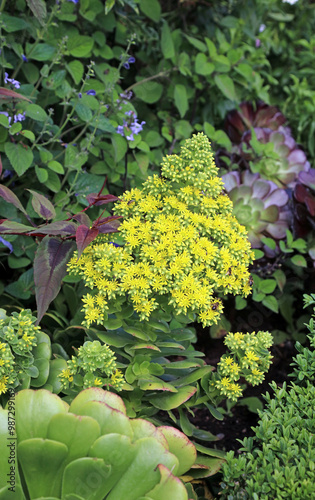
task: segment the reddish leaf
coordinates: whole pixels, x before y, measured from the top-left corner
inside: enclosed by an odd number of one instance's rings
[[[8,187],[1,185],[0,186],[0,196],[7,202],[11,204],[12,204],[26,215],[28,214],[17,197]],[[1,167],[2,169],[2,165],[1,163]]]
[[[86,198],[89,204],[97,206],[116,201],[119,199],[115,196],[110,194],[105,195],[101,195],[96,193],[92,193],[88,195],[87,194]]]
[[[96,228],[90,228],[83,224],[78,227],[78,228],[76,232],[76,240],[78,251],[78,257],[79,259],[81,255],[85,248],[96,238],[100,231]]]
[[[24,225],[14,221],[11,221],[7,219],[1,219],[0,222],[0,233],[3,234],[23,234],[31,232],[33,229],[32,227]]]
[[[111,216],[109,217],[103,218],[99,220],[95,226],[102,233],[106,233],[117,232],[120,224],[121,223],[119,219],[123,218],[120,216]]]
[[[6,88],[0,87],[0,99],[7,101],[12,100],[26,100],[30,102],[31,102],[30,99],[29,99],[22,95],[12,90]]]
[[[35,255],[34,264],[34,274],[35,290],[38,316],[37,323],[38,324],[48,308],[50,303],[54,300],[60,290],[62,280],[66,274],[67,264],[70,259],[75,248],[75,241],[64,241],[60,239],[47,236],[40,242]]]
[[[74,219],[79,222],[80,225],[83,224],[89,227],[91,226],[91,221],[87,214],[85,212],[81,212],[73,216],[73,220]]]
[[[50,201],[44,196],[32,190],[28,189],[28,190],[33,196],[32,201],[32,205],[35,212],[41,217],[47,220],[47,219],[51,219],[55,217],[56,213],[54,207]]]
[[[74,223],[70,221],[59,221],[48,224],[39,226],[35,229],[30,232],[30,234],[34,234],[34,233],[38,234],[57,235],[62,235],[66,236],[73,235],[75,234],[78,226]]]

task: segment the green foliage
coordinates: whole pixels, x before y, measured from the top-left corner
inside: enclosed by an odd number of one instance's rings
[[[249,499],[253,498],[270,499],[295,498],[300,499],[311,498],[313,493],[314,477],[314,404],[315,389],[314,385],[315,363],[314,349],[305,348],[297,343],[298,354],[294,360],[293,382],[287,389],[286,382],[281,389],[273,382],[271,386],[275,393],[272,398],[268,392],[265,397],[267,405],[263,411],[259,411],[260,418],[259,425],[254,429],[255,434],[254,438],[245,438],[242,443],[242,454],[236,459],[232,451],[227,454],[227,462],[223,466],[222,498]],[[313,348],[314,348],[314,314],[307,326],[311,333],[309,337]],[[315,303],[313,296],[305,296],[305,301],[307,305]]]
[[[63,402],[59,397],[44,390],[35,391],[23,390],[10,400],[8,408],[14,404],[16,420],[16,427],[9,430],[6,425],[1,425],[8,420],[8,410],[0,409],[1,430],[0,434],[1,446],[16,437],[17,448],[15,458],[19,465],[15,470],[15,485],[17,498],[25,498],[26,490],[31,498],[65,498],[72,496],[85,499],[124,498],[135,500],[145,497],[154,500],[170,497],[184,500],[188,499],[187,491],[179,476],[186,473],[195,463],[197,454],[194,446],[185,435],[175,429],[165,426],[158,429],[150,423],[140,419],[130,420],[126,415],[124,404],[120,397],[102,390],[90,388],[80,393],[70,406]],[[0,485],[1,495],[8,494],[10,486],[7,482],[10,466],[5,452],[1,457],[2,479]],[[93,484],[89,481],[93,474]]]
[[[35,326],[36,319],[32,314],[30,310],[22,310],[18,313],[14,311],[11,316],[7,316],[5,310],[0,309],[0,336],[1,340],[0,347],[0,394],[3,394],[2,399],[13,388],[19,390],[31,387],[46,387],[55,392],[60,392],[62,385],[58,379],[58,375],[62,369],[66,369],[66,361],[62,358],[51,360],[52,355],[51,342],[49,336],[41,330],[39,326]]]

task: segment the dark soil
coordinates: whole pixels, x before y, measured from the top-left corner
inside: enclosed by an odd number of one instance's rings
[[[206,446],[226,451],[233,450],[238,450],[241,446],[238,440],[247,437],[253,436],[254,432],[251,428],[257,424],[258,420],[258,414],[251,411],[245,406],[237,404],[231,409],[232,416],[224,415],[224,419],[220,421],[214,418],[207,409],[200,409],[195,410],[195,418],[191,419],[192,423],[200,429],[206,430],[217,436],[220,435],[220,440],[213,442],[202,442]],[[297,355],[293,342],[288,341],[285,343],[274,347],[270,350],[273,356],[273,361],[263,383],[258,386],[254,387],[249,386],[244,392],[244,398],[251,397],[257,397],[264,403],[263,395],[272,391],[269,384],[274,380],[279,387],[286,381],[287,383],[292,379],[288,376],[293,370],[291,366],[293,356]],[[227,351],[222,339],[212,339],[207,336],[207,342],[202,338],[199,339],[196,349],[205,353],[205,361],[214,367],[218,362],[222,354]]]

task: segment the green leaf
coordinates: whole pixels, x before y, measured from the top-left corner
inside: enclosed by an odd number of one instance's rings
[[[208,57],[203,53],[198,53],[198,54],[195,60],[195,69],[196,73],[204,76],[212,74],[215,69],[215,68],[214,64],[208,61]]]
[[[21,275],[17,281],[10,284],[4,290],[11,295],[17,298],[25,300],[30,298],[32,294],[31,290],[33,283],[33,269],[29,269]]]
[[[26,0],[29,8],[30,8],[33,14],[37,19],[43,27],[45,24],[45,19],[47,15],[46,4],[43,0]]]
[[[158,0],[140,0],[140,4],[139,6],[141,11],[148,17],[152,20],[156,22],[160,21],[161,13],[161,8],[160,4]]]
[[[45,111],[39,106],[35,104],[32,104],[28,105],[25,111],[26,116],[27,116],[36,121],[44,121],[47,119],[47,115]]]
[[[146,81],[144,79],[142,84],[137,85],[134,89],[134,94],[135,92],[136,97],[147,103],[151,104],[157,102],[161,98],[163,91],[163,85],[157,82],[151,81]]]
[[[266,279],[264,280],[263,280],[259,283],[258,290],[263,293],[268,294],[272,293],[275,289],[277,284],[276,280],[272,279]]]
[[[4,31],[8,32],[9,33],[21,30],[28,28],[28,24],[25,20],[20,17],[16,16],[11,16],[3,12],[1,15],[2,24]]]
[[[50,168],[50,169],[58,174],[64,174],[64,170],[63,165],[56,161],[51,161],[47,163],[48,168]]]
[[[40,243],[37,249],[34,261],[34,275],[36,299],[38,314],[38,318],[37,322],[39,322],[47,310],[49,305],[55,298],[60,291],[62,279],[66,275],[67,269],[67,264],[70,259],[75,248],[75,242],[47,236],[46,235]]]
[[[247,305],[247,300],[240,296],[236,296],[235,299],[235,308],[236,310],[240,310],[244,309]]]
[[[167,22],[164,22],[162,27],[161,34],[161,48],[163,55],[165,59],[170,59],[174,57],[175,55],[175,51],[174,44],[169,26]]]
[[[307,262],[303,255],[295,255],[291,258],[291,262],[295,265],[299,267],[302,267],[307,268]]]
[[[105,116],[101,115],[100,115],[96,117],[91,121],[91,126],[96,126],[98,130],[100,130],[104,132],[111,133],[111,134],[116,132],[116,130],[110,122]]]
[[[45,183],[48,179],[48,172],[43,168],[37,167],[39,166],[35,165],[35,172],[38,179],[40,183]]]
[[[34,50],[32,46],[28,45],[28,50],[26,51],[26,55],[28,59],[33,59],[39,61],[45,61],[52,60],[56,52],[56,48],[46,43],[39,43],[38,45],[34,46]]]
[[[58,176],[55,172],[51,171],[47,171],[48,177],[47,181],[46,182],[46,186],[52,191],[56,193],[58,193],[59,192],[61,188],[61,184],[60,180]]]
[[[227,75],[223,74],[215,74],[214,76],[214,80],[217,86],[221,91],[225,97],[232,101],[237,101],[237,97],[235,91],[233,80]]]
[[[27,213],[20,201],[17,197],[8,187],[1,185],[0,186],[0,196],[7,202],[11,204],[12,204],[26,215]]]
[[[196,48],[202,52],[206,52],[207,48],[206,44],[199,40],[193,37],[192,37],[185,35],[187,39],[191,44],[192,45]]]
[[[277,301],[275,297],[271,295],[267,295],[262,301],[262,304],[273,312],[278,313],[279,310],[279,306]]]
[[[73,60],[66,65],[66,68],[77,85],[81,82],[84,72],[84,68],[83,64],[79,61],[77,60]]]
[[[194,395],[196,391],[196,387],[190,386],[180,387],[177,393],[169,395],[170,394],[166,394],[159,396],[151,396],[150,400],[154,407],[164,410],[170,410],[178,407],[189,399]]]
[[[186,89],[185,85],[177,84],[174,89],[174,96],[175,104],[179,112],[182,119],[186,113],[188,109],[188,102]]]
[[[115,163],[117,163],[122,159],[124,158],[128,148],[128,144],[126,139],[120,135],[119,134],[116,134],[112,135],[111,140],[114,150],[114,159]]]
[[[33,153],[31,149],[25,146],[25,147],[20,143],[7,142],[5,145],[5,152],[9,159],[12,166],[19,177],[25,173],[32,164],[33,160]]]
[[[69,51],[72,56],[81,58],[82,57],[87,57],[90,53],[93,47],[94,43],[94,41],[91,37],[83,35],[71,35],[69,38],[68,42],[67,47]]]
[[[32,131],[28,130],[23,130],[20,132],[20,136],[21,135],[26,138],[30,140],[32,142],[36,141],[35,140],[35,135]]]
[[[81,103],[78,103],[76,106],[75,110],[78,116],[82,121],[87,122],[91,121],[93,116],[91,109],[87,106]]]
[[[10,268],[13,269],[17,269],[28,266],[31,262],[31,260],[26,257],[16,257],[12,255],[9,255],[8,258],[8,263]]]

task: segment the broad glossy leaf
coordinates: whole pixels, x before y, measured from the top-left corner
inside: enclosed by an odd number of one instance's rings
[[[100,231],[96,228],[90,228],[83,224],[77,228],[76,235],[76,241],[78,252],[78,257],[79,259],[82,253],[93,240],[98,236],[99,232]]]
[[[87,416],[78,416],[71,413],[64,413],[60,414],[56,414],[51,418],[47,432],[47,439],[49,439],[63,443],[68,447],[68,454],[66,458],[67,463],[78,458],[87,456],[90,448],[95,441],[100,435],[100,427],[96,420]]]
[[[88,500],[102,500],[106,495],[108,481],[111,474],[111,467],[103,462],[105,460],[88,457],[83,457],[85,458],[80,458],[68,464],[65,469],[62,486],[62,494],[59,498],[66,500],[77,500],[81,499]]]
[[[177,429],[173,427],[167,426],[160,426],[158,431],[162,432],[168,443],[169,447],[169,451],[177,457],[179,461],[179,467],[176,475],[181,475],[188,471],[192,467],[196,460],[197,456],[197,452],[195,447],[192,442],[188,439],[186,435]]]
[[[75,248],[75,243],[72,241],[64,241],[57,238],[53,238],[46,236],[42,240],[37,249],[34,261],[34,276],[36,300],[38,312],[38,318],[37,322],[39,322],[47,310],[51,301],[55,299],[60,290],[63,277],[66,276],[67,264],[70,259]]]
[[[62,476],[64,468],[64,461],[67,455],[68,450],[66,445],[62,443],[50,440],[38,438],[33,438],[19,443],[17,451],[18,451],[19,463],[21,466],[30,497],[35,499],[50,496],[59,496],[61,491]]]
[[[26,389],[17,393],[15,401],[16,405],[16,431],[19,442],[33,438],[46,438],[48,426],[50,419],[54,414],[67,412],[67,408],[59,397],[46,390],[41,389],[36,391]]]
[[[37,214],[41,217],[45,219],[51,219],[55,217],[56,213],[54,207],[50,201],[44,196],[32,190],[28,189],[28,190],[32,195],[33,196],[32,200],[32,204],[33,208]]]
[[[178,407],[192,397],[197,391],[196,387],[189,386],[179,388],[177,394],[165,394],[151,397],[151,402],[154,407],[164,410],[170,410]]]
[[[142,390],[155,391],[165,391],[169,392],[176,393],[178,392],[176,388],[171,384],[159,379],[156,377],[151,376],[151,378],[149,379],[139,379],[138,384],[139,382],[139,386]]]
[[[179,500],[188,500],[188,496],[187,491],[183,483],[179,478],[174,476],[167,467],[159,463],[158,467],[161,477],[160,482],[150,491],[146,494],[149,499],[156,500],[174,499]],[[180,474],[177,472],[178,476]]]
[[[91,401],[99,401],[105,403],[111,407],[117,409],[126,415],[126,409],[122,399],[114,393],[109,392],[102,389],[94,387],[94,388],[85,389],[78,394],[72,402],[70,406],[69,411],[76,414],[79,414],[80,408],[88,402]]]

